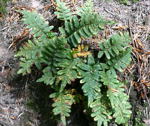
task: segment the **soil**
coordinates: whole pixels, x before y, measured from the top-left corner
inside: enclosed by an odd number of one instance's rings
[[[25,27],[22,23],[21,19],[21,15],[16,11],[20,9],[25,9],[29,10],[32,9],[36,10],[44,16],[46,20],[53,24],[58,25],[54,20],[53,10],[48,6],[52,3],[48,0],[13,0],[7,4],[7,13],[0,21],[0,126],[57,126],[57,125],[61,126],[61,124],[54,121],[51,111],[51,102],[48,97],[50,92],[45,85],[35,83],[36,77],[40,75],[34,74],[25,76],[17,75],[17,71],[19,66],[18,60],[14,56],[16,52],[23,42],[27,41],[31,37]],[[124,5],[112,0],[101,0],[95,0],[95,10],[99,12],[100,15],[107,19],[116,21],[117,22],[112,28],[107,30],[112,32],[119,31],[129,31],[132,41],[131,45],[133,46],[132,59],[132,63],[130,67],[126,70],[122,76],[129,81],[127,90],[126,91],[130,97],[130,101],[133,107],[132,110],[133,114],[129,123],[130,126],[142,126],[142,122],[148,126],[150,125],[150,104],[149,100],[150,92],[149,88],[150,84],[150,18],[150,0],[142,0],[138,2],[134,3],[130,3],[129,5]],[[73,111],[70,118],[68,120],[68,126],[93,126],[82,112],[76,108],[81,108],[82,107],[79,105],[73,107]],[[115,124],[111,123],[110,126],[118,126]],[[83,0],[78,2],[83,3]]]

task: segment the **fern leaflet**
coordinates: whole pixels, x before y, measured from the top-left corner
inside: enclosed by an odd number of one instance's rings
[[[73,12],[71,12],[71,10],[66,4],[66,3],[59,0],[56,0],[56,4],[57,4],[55,15],[56,14],[58,19],[66,21],[66,20],[70,20],[72,18]]]
[[[121,35],[117,34],[114,35],[109,39],[103,42],[100,42],[99,45],[100,50],[98,54],[98,58],[101,58],[104,54],[107,59],[111,59],[111,58],[116,56],[120,54],[121,52],[126,50],[126,49],[129,45],[127,44],[131,41],[127,38],[129,38],[128,34]]]
[[[61,117],[61,119],[64,125],[66,125],[66,117],[69,117],[70,114],[69,114],[71,111],[71,106],[74,102],[74,96],[70,94],[66,93],[68,92],[66,90],[65,93],[61,92],[62,93],[57,92],[59,93],[54,93],[50,95],[50,98],[53,98],[54,102],[52,105],[54,107],[53,111],[55,115],[60,115]]]
[[[112,70],[115,69],[121,72],[124,71],[122,70],[128,66],[126,65],[129,65],[131,61],[131,48],[127,48],[126,50],[120,53],[121,54],[111,59],[106,61],[106,64],[110,67],[108,68]]]
[[[90,104],[91,109],[92,107],[92,112],[91,117],[93,117],[96,122],[97,120],[97,126],[103,126],[101,125],[105,126],[108,126],[108,122],[110,121],[111,117],[111,112],[109,112],[105,105],[104,106],[101,102],[101,98],[100,97],[96,97],[98,98]]]
[[[71,81],[73,81],[78,78],[77,64],[80,63],[80,59],[76,58],[78,59],[72,59],[70,60],[66,59],[62,60],[62,62],[58,64],[59,68],[59,72],[58,70],[57,75],[58,77],[57,78],[60,82],[61,80],[61,86],[60,91],[65,90],[63,89],[67,86],[66,85],[71,83]]]
[[[41,59],[40,59],[42,55],[41,56],[42,46],[44,46],[40,44],[43,44],[38,41],[39,40],[34,39],[33,41],[29,40],[27,44],[21,48],[20,47],[20,51],[14,56],[19,57],[23,57],[19,60],[21,60],[20,65],[20,71],[19,69],[18,73],[27,74],[25,73],[30,73],[31,71],[32,64],[33,65],[35,64],[37,68],[40,68]]]

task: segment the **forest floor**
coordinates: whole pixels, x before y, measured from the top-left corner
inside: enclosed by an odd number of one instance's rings
[[[29,32],[25,28],[21,20],[21,15],[16,10],[36,10],[44,16],[47,21],[51,22],[54,18],[50,1],[46,0],[13,0],[7,4],[7,14],[0,18],[0,126],[57,126],[56,122],[52,121],[49,117],[51,113],[49,109],[50,103],[48,97],[49,93],[47,87],[43,85],[36,85],[35,80],[38,75],[34,74],[26,76],[21,76],[16,74],[18,67],[18,61],[14,56],[21,44],[30,38]],[[112,20],[118,22],[111,28],[107,28],[105,32],[109,35],[109,32],[120,31],[128,31],[132,39],[131,44],[133,48],[132,55],[132,62],[130,66],[124,71],[123,77],[129,81],[127,92],[130,97],[130,101],[132,105],[132,111],[133,113],[129,125],[132,126],[140,126],[144,125],[150,126],[150,72],[150,0],[142,0],[138,2],[128,5],[124,5],[112,0],[105,1],[95,0],[95,10],[99,12],[100,15],[109,20]],[[72,117],[70,118],[71,122],[68,126],[87,126],[91,124],[85,124],[84,118],[79,114],[80,110],[78,114],[72,114]],[[112,126],[117,126],[114,124],[109,124]],[[40,90],[41,94],[38,94]],[[84,1],[80,1],[81,3]]]

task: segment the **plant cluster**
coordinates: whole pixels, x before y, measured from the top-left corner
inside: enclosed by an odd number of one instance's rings
[[[35,66],[38,70],[42,71],[43,75],[36,82],[42,82],[47,85],[50,85],[54,92],[50,96],[54,102],[52,105],[54,109],[53,108],[54,115],[60,115],[60,118],[64,125],[66,125],[66,117],[69,117],[71,110],[71,106],[80,100],[80,95],[85,95],[82,97],[87,97],[87,104],[93,118],[97,122],[97,126],[108,126],[109,122],[113,120],[118,124],[127,124],[130,118],[131,110],[130,112],[131,106],[128,101],[128,94],[127,96],[124,89],[124,85],[118,78],[117,73],[123,71],[131,61],[131,48],[129,45],[130,39],[127,33],[118,33],[113,35],[108,39],[99,40],[94,42],[99,46],[96,48],[90,48],[90,41],[94,41],[96,35],[97,37],[100,31],[104,30],[105,25],[110,25],[113,23],[110,21],[104,20],[98,13],[93,10],[93,2],[89,0],[81,7],[74,11],[73,11],[63,2],[56,0],[57,6],[55,14],[57,15],[57,18],[63,22],[57,33],[53,31],[53,26],[49,26],[47,21],[39,14],[37,12],[21,11],[23,15],[23,21],[31,31],[32,36],[33,34],[33,39],[28,41],[19,51],[16,56],[20,57],[20,68],[18,72],[24,75],[30,73]],[[79,85],[82,85],[83,94],[77,95],[76,88],[72,88],[71,84],[77,80],[81,80],[80,81]]]
[[[6,13],[6,5],[9,0],[0,0],[0,14],[2,14]]]

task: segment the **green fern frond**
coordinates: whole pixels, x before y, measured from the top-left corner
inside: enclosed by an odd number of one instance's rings
[[[108,90],[108,92],[107,93],[111,103],[112,107],[114,110],[114,112],[113,117],[115,118],[115,122],[118,124],[127,124],[129,119],[130,119],[131,113],[131,106],[128,101],[129,98],[128,95],[127,95],[121,90],[124,90],[120,87],[119,89],[118,87],[114,93],[112,90]]]
[[[127,48],[126,50],[120,53],[121,54],[111,59],[106,61],[106,63],[109,67],[109,69],[113,69],[111,70],[115,69],[121,72],[122,72],[124,68],[125,68],[130,64],[131,60],[131,48]]]
[[[130,38],[128,34],[121,35],[117,34],[114,35],[109,39],[103,42],[100,42],[99,45],[100,50],[98,54],[98,58],[101,58],[104,54],[107,59],[111,59],[111,58],[116,56],[120,54],[121,52],[126,50],[126,48],[130,45],[128,45],[130,41],[129,38]]]
[[[46,42],[50,40],[49,39],[55,36],[55,33],[51,32],[51,31],[53,28],[53,26],[49,26],[47,21],[45,21],[45,20],[41,15],[36,12],[32,11],[34,12],[26,11],[20,11],[23,15],[23,21],[25,25],[26,23],[27,27],[27,28],[31,29],[31,35],[32,33],[34,37],[37,38],[38,38],[38,40],[42,42]]]
[[[101,102],[101,98],[99,97],[100,98],[96,97],[98,98],[90,104],[91,109],[92,107],[92,111],[91,118],[92,116],[97,123],[97,126],[108,126],[108,124],[111,118],[111,112],[109,112],[105,105],[104,106]]]
[[[26,23],[27,27],[27,28],[31,29],[31,33],[33,34],[34,39],[31,41],[30,39],[27,44],[20,49],[20,51],[15,55],[18,57],[22,57],[21,60],[20,66],[20,70],[17,72],[23,74],[30,73],[31,71],[31,66],[36,65],[37,68],[40,68],[41,60],[42,53],[41,55],[41,53],[43,49],[43,45],[44,47],[46,43],[50,41],[50,39],[54,37],[55,35],[56,34],[50,31],[53,29],[53,26],[49,26],[48,24],[49,23],[45,21],[42,16],[35,12],[24,11],[20,11],[23,15],[23,20],[25,25]],[[25,63],[26,61],[27,63],[27,64]]]
[[[68,42],[71,46],[71,47],[75,47],[80,43],[82,38],[88,38],[92,37],[92,36],[97,34],[108,22],[103,19],[97,14],[87,14],[85,15],[79,19],[77,16],[72,16],[74,17],[70,20],[72,21],[65,21],[65,25],[63,29],[62,27],[61,30],[60,30],[63,35],[67,38]]]
[[[31,67],[34,63],[34,61],[32,60],[26,60],[25,58],[21,58],[20,61],[20,68],[17,73],[20,74],[24,75],[28,73],[31,73]]]
[[[21,72],[23,75],[27,73],[30,73],[31,71],[31,69],[32,65],[36,65],[37,68],[40,68],[41,59],[40,59],[42,55],[41,56],[42,46],[43,46],[38,40],[35,39],[31,41],[30,39],[27,44],[21,48],[20,48],[19,52],[14,56],[19,57],[23,57],[19,60],[21,60],[20,65],[20,70],[18,71],[19,75]]]
[[[57,81],[55,80],[60,81],[60,77],[59,79],[55,79],[57,78],[57,72],[60,70],[60,63],[64,62],[66,59],[67,61],[71,60],[71,50],[67,48],[66,49],[67,44],[66,39],[61,37],[59,38],[60,37],[55,37],[53,38],[44,45],[46,46],[43,46],[43,48],[41,52],[42,56],[41,57],[41,63],[46,64],[47,66],[43,71],[43,75],[39,80],[38,78],[38,82],[44,82],[45,84],[49,84],[51,85],[56,82]],[[66,66],[61,66],[61,67],[65,67]],[[65,81],[64,79],[63,81]]]
[[[89,104],[94,101],[95,98],[99,95],[100,91],[101,84],[99,82],[99,77],[101,68],[99,64],[92,64],[95,62],[91,63],[91,62],[88,64],[81,64],[77,66],[81,69],[79,71],[79,75],[80,75],[82,79],[81,78],[80,83],[83,83],[82,89],[84,93],[84,95],[88,97],[88,102]]]
[[[115,70],[112,71],[112,70],[108,70],[108,71],[101,71],[100,76],[101,77],[101,82],[103,82],[103,84],[108,86],[114,85],[118,87],[118,86],[123,86],[122,83],[119,83],[119,81],[117,80],[117,74],[116,74]],[[116,88],[116,87],[113,87],[113,88]],[[120,85],[121,84],[121,85]]]
[[[43,47],[42,56],[41,60],[42,58],[43,63],[48,65],[48,69],[50,70],[46,71],[50,73],[43,72],[45,73],[41,79],[39,80],[41,81],[43,80],[45,82],[44,78],[48,78],[48,75],[51,75],[49,80],[51,80],[49,84],[56,83],[55,78],[57,81],[57,83],[61,82],[61,92],[65,87],[66,85],[71,83],[71,81],[75,80],[78,76],[77,69],[76,65],[78,64],[80,60],[78,59],[74,59],[72,54],[72,50],[68,49],[70,48],[66,48],[67,46],[66,39],[65,39],[61,37],[59,38],[57,37],[52,39]],[[52,77],[52,75],[55,75],[55,77]],[[47,84],[48,84],[48,80],[46,83]]]
[[[34,41],[28,40],[28,44],[27,42],[25,46],[24,44],[24,46],[20,48],[19,53],[16,54],[16,56],[23,56],[27,58],[27,59],[31,59],[33,56],[33,59],[35,55],[36,56],[40,49],[40,44],[39,46],[40,42],[39,44],[38,40],[32,40]]]
[[[108,86],[108,90],[107,93],[108,97],[110,100],[112,107],[113,111],[114,109],[113,116],[115,118],[115,122],[119,124],[123,124],[128,123],[129,118],[130,120],[131,110],[130,111],[131,107],[131,106],[128,101],[129,97],[125,94],[124,89],[123,87],[122,89],[123,84],[124,83],[122,83],[117,80],[117,76],[115,72],[116,71],[109,71],[101,73],[101,80],[104,84]],[[111,76],[111,80],[110,78]]]
[[[77,65],[80,64],[80,59],[76,58],[77,59],[69,59],[71,60],[66,59],[62,60],[61,63],[58,64],[60,70],[57,72],[57,78],[60,82],[61,80],[61,86],[60,91],[64,90],[64,88],[65,88],[67,84],[69,84],[73,81],[78,78],[78,73],[77,68],[78,70]]]
[[[66,117],[69,117],[70,114],[69,114],[71,111],[71,106],[74,102],[74,96],[66,92],[68,91],[66,89],[64,94],[63,92],[59,93],[59,92],[51,94],[50,97],[51,99],[52,97],[54,101],[55,102],[51,105],[55,108],[53,109],[54,115],[59,115],[61,116],[61,120],[65,126],[66,126]]]
[[[70,55],[71,51],[71,49],[65,47],[69,46],[67,44],[67,40],[65,38],[61,37],[55,37],[51,39],[44,45],[46,46],[43,46],[42,54],[42,58],[43,62],[44,63],[48,65],[55,66],[57,66],[57,63],[61,62],[62,59],[66,58]]]
[[[71,10],[66,4],[66,3],[59,0],[56,0],[56,4],[57,4],[56,10],[54,14],[56,14],[58,19],[66,21],[67,20],[73,19],[72,18],[73,12],[71,12]]]
[[[44,82],[44,84],[46,84],[46,85],[51,85],[51,87],[55,87],[53,85],[55,83],[56,80],[56,76],[54,75],[54,71],[56,72],[56,69],[55,70],[54,69],[52,70],[52,67],[48,66],[46,68],[44,68],[42,72],[43,72],[43,74],[42,77],[37,80],[37,82]],[[53,71],[53,72],[52,72]]]

